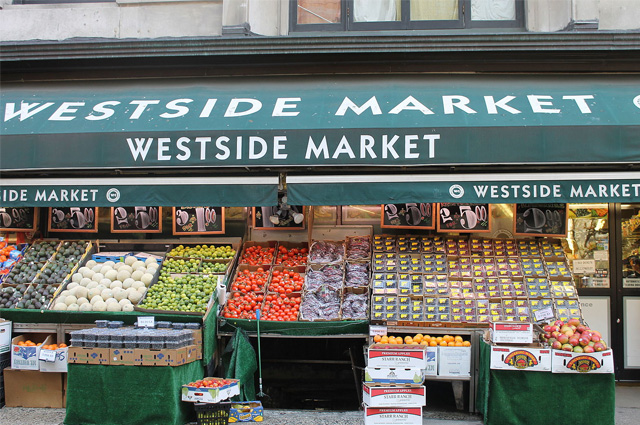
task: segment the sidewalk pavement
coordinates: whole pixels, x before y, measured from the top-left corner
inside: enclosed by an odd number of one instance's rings
[[[264,425],[362,425],[364,420],[362,411],[349,411],[345,412],[300,410],[274,410],[270,409],[265,412]],[[25,425],[63,425],[65,410],[61,409],[12,408],[4,407],[0,411],[0,424]],[[637,425],[640,412],[640,383],[617,383],[616,388],[616,418],[615,425]],[[423,425],[482,425],[482,416],[460,412],[426,410],[423,415]]]

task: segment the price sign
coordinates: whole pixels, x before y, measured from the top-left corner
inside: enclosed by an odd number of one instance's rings
[[[568,204],[514,204],[514,235],[543,236],[558,236],[565,237],[567,233]]]
[[[574,274],[595,274],[596,270],[595,264],[595,260],[591,259],[587,259],[585,260],[573,260],[572,266]]]
[[[370,325],[369,330],[370,336],[380,335],[382,336],[387,334],[387,326],[379,325]]]
[[[403,203],[401,204],[385,204],[381,206],[381,228],[387,228],[410,229],[435,229],[435,204],[429,203]]]
[[[173,235],[179,235],[221,234],[225,234],[225,224],[224,207],[173,207],[172,224],[173,222]]]
[[[139,316],[137,319],[137,326],[140,327],[151,328],[155,328],[155,316]]]
[[[55,362],[56,358],[56,351],[54,350],[43,349],[40,351],[40,355],[39,360],[42,360],[48,362]]]
[[[111,207],[111,232],[116,233],[162,233],[162,208],[155,206],[139,206],[135,207]]]
[[[477,233],[490,232],[490,223],[491,217],[489,204],[469,204],[447,203],[439,203],[437,213],[438,218],[437,225],[438,232]]]
[[[98,219],[98,207],[49,207],[48,232],[73,232],[94,233],[98,233],[97,217]]]
[[[538,322],[555,318],[552,307],[546,307],[546,308],[535,311],[534,312],[534,317],[537,323]]]
[[[607,250],[599,250],[597,251],[593,251],[593,254],[594,260],[599,261],[608,261],[609,259],[609,254]]]
[[[33,231],[37,228],[38,209],[37,207],[4,207],[0,209],[0,231]]]

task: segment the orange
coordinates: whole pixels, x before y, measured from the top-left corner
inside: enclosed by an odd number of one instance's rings
[[[456,347],[462,347],[463,345],[463,343],[459,341],[457,341],[454,343]]]
[[[455,342],[451,341],[446,344],[451,347],[454,346],[455,346]]]
[[[384,344],[388,343],[389,341],[387,336],[385,334],[383,337],[382,335],[380,342]]]
[[[390,336],[388,339],[388,343],[391,344],[396,344],[396,338],[394,336]]]
[[[425,340],[423,340],[418,344],[427,346],[429,345],[429,341]]]
[[[66,348],[67,346],[66,344],[62,343],[63,344],[59,344],[59,348]]]
[[[455,336],[455,341],[458,342],[462,342],[463,340],[464,339],[460,336]]]
[[[439,345],[443,340],[443,337],[439,336],[437,338],[436,336],[436,341]]]
[[[405,344],[411,344],[413,342],[413,338],[410,336],[406,336],[404,339]]]
[[[380,342],[382,337],[380,336],[382,335],[375,335],[373,339],[375,340],[373,341],[377,343]]]
[[[469,347],[471,345],[470,342],[471,341],[463,341],[463,346],[465,347]]]
[[[442,341],[438,344],[441,346],[448,346],[448,343],[447,342],[443,340],[444,341]]]
[[[431,346],[437,346],[438,344],[435,340],[431,340],[429,344]]]
[[[419,343],[423,340],[423,338],[422,334],[418,334],[413,337],[413,340]]]

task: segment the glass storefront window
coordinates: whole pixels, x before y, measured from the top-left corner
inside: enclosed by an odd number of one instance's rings
[[[610,287],[608,208],[607,204],[569,204],[568,233],[563,245],[578,288],[595,287],[606,288]]]
[[[337,206],[314,206],[313,209],[314,223],[320,225],[337,225]]]
[[[341,0],[297,0],[297,24],[316,24],[337,23],[341,22]]]
[[[640,204],[623,204],[621,207],[621,223],[622,245],[622,265],[623,287],[628,288],[640,287]]]

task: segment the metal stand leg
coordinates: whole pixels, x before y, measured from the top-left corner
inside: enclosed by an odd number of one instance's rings
[[[355,361],[352,347],[349,347],[349,354],[351,362],[352,371],[353,373],[356,390],[358,396],[359,406],[362,406],[362,389],[359,377],[358,376],[357,366],[355,365]]]
[[[463,410],[464,408],[464,396],[463,392],[464,386],[464,382],[462,381],[451,381],[457,410]]]

